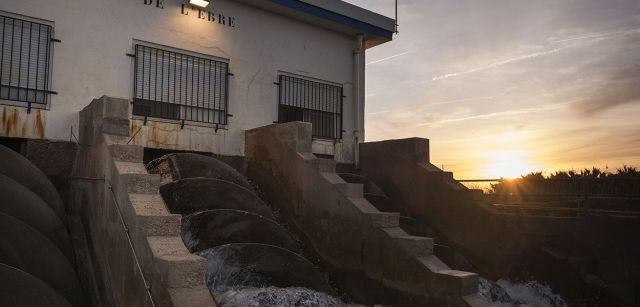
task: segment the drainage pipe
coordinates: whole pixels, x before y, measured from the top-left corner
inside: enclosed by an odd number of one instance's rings
[[[354,130],[353,134],[354,140],[353,151],[355,167],[359,167],[359,144],[364,141],[364,117],[365,75],[365,58],[364,35],[359,33],[356,37],[356,47],[353,53],[354,61],[353,71],[354,79],[353,94]]]

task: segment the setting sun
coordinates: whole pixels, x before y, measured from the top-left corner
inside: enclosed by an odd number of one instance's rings
[[[535,166],[527,160],[523,152],[519,151],[496,151],[488,153],[490,162],[485,172],[486,175],[491,178],[515,178],[530,172],[535,171]]]

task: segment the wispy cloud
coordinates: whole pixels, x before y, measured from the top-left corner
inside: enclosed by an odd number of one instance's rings
[[[566,47],[557,48],[540,52],[528,54],[496,62],[483,66],[460,72],[452,73],[447,74],[434,77],[430,80],[430,82],[442,80],[450,78],[478,72],[509,64],[525,60],[527,60],[552,54],[556,53],[562,50],[568,48]]]
[[[418,108],[422,108],[426,107],[433,106],[466,102],[484,100],[488,100],[495,99],[503,97],[511,92],[516,89],[516,87],[512,87],[499,94],[495,95],[475,97],[471,97],[459,99],[440,101],[432,102],[428,102],[421,104],[415,104],[403,107],[385,110],[373,112],[366,113],[366,115],[374,115],[391,113],[396,112],[401,112],[406,110],[410,110]]]
[[[367,66],[370,65],[382,62],[388,60],[405,55],[409,53],[410,53],[410,51],[406,51],[404,52],[387,57],[373,61],[366,63]]]
[[[552,43],[560,43],[576,41],[583,40],[605,39],[614,37],[621,36],[636,34],[640,33],[640,28],[635,28],[637,29],[633,29],[604,33],[591,33],[578,36],[559,39],[549,41]]]
[[[415,125],[415,127],[429,126],[432,125],[459,122],[471,120],[482,119],[488,119],[497,117],[518,115],[530,113],[537,112],[552,110],[561,108],[565,106],[570,103],[561,103],[559,104],[554,104],[540,107],[528,108],[496,112],[484,114],[463,117],[450,119],[446,119],[437,121],[421,123]]]

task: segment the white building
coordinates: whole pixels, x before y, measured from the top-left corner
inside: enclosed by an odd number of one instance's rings
[[[0,5],[0,112],[2,116],[0,136],[73,141],[78,129],[78,112],[95,98],[105,95],[127,98],[132,101],[130,135],[134,136],[132,143],[148,147],[211,152],[226,155],[244,155],[244,131],[276,122],[299,120],[312,122],[314,131],[314,153],[336,156],[337,161],[352,162],[354,155],[354,143],[361,142],[364,134],[364,50],[391,40],[395,24],[394,20],[337,0],[212,0],[205,9],[189,4],[187,0],[1,0]]]

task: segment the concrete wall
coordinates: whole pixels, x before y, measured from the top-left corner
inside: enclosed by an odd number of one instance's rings
[[[216,306],[205,284],[205,260],[199,256],[190,254],[180,238],[180,216],[169,213],[159,194],[160,176],[148,174],[143,163],[143,147],[136,145],[128,145],[128,100],[104,97],[95,100],[80,113],[80,150],[74,167],[72,193],[72,213],[80,217],[86,234],[87,248],[96,273],[98,300],[103,306],[151,306],[153,300],[156,306]],[[149,285],[150,295],[145,291]]]
[[[159,9],[155,0],[152,5],[145,5],[145,0],[25,0],[0,2],[0,10],[44,20],[42,22],[54,25],[55,37],[63,42],[53,44],[52,88],[59,95],[52,95],[48,110],[35,110],[28,115],[25,108],[0,105],[2,136],[69,140],[71,129],[78,130],[78,112],[93,98],[104,94],[130,99],[132,95],[133,59],[125,54],[131,53],[134,39],[228,59],[232,74],[229,86],[229,113],[233,115],[227,128],[216,131],[210,127],[187,126],[182,130],[178,124],[157,122],[143,126],[141,120],[132,120],[130,130],[135,132],[142,127],[133,142],[144,146],[174,149],[207,151],[228,155],[244,155],[244,130],[270,124],[277,119],[277,76],[279,71],[330,81],[344,86],[344,143],[338,143],[335,149],[332,143],[317,144],[316,148],[324,153],[335,153],[339,161],[352,161],[353,121],[353,104],[352,99],[354,38],[316,26],[269,12],[231,0],[217,0],[212,2],[210,9],[216,14],[226,15],[226,25],[196,18],[197,11],[190,11],[188,16],[181,14],[181,0],[164,0]],[[229,18],[234,18],[233,27],[228,25]]]
[[[640,229],[640,218],[631,216],[569,217],[537,216],[502,213],[477,201],[475,193],[454,180],[451,173],[442,171],[429,163],[429,144],[427,139],[411,138],[407,139],[365,143],[360,145],[360,165],[362,173],[381,187],[388,196],[398,202],[399,209],[418,219],[428,223],[436,232],[440,240],[464,255],[484,276],[495,278],[532,279],[546,282],[573,305],[616,305],[622,302],[633,303],[639,288],[640,266],[637,262],[640,251],[636,236]]]
[[[247,131],[246,152],[247,176],[259,186],[273,206],[282,210],[287,222],[306,237],[315,253],[321,257],[348,292],[358,302],[369,304],[392,304],[396,306],[488,306],[477,292],[477,275],[470,273],[452,270],[432,254],[433,242],[431,238],[410,236],[399,227],[399,213],[380,212],[363,197],[363,185],[347,183],[335,173],[335,161],[318,159],[311,152],[311,127],[308,123],[294,122],[285,124],[272,125]]]

